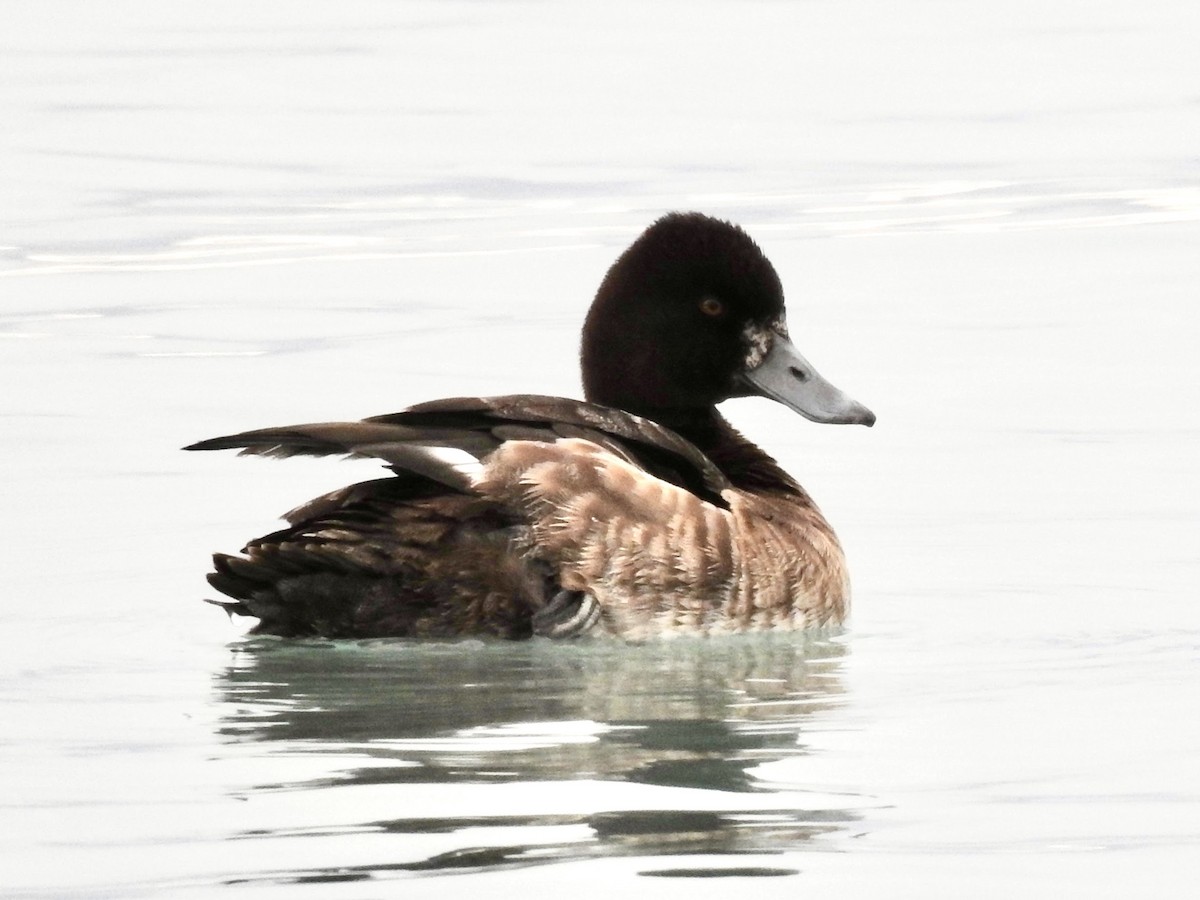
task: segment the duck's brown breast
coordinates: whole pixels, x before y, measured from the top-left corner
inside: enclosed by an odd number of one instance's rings
[[[553,443],[510,441],[490,456],[475,486],[481,493],[523,516],[530,525],[528,550],[559,573],[561,587],[593,596],[600,606],[602,628],[630,640],[672,634],[798,629],[842,621],[848,594],[843,554],[828,524],[804,494],[786,493],[776,496],[730,489],[724,492],[729,510],[710,504],[685,489],[659,479],[587,440],[565,439]]]

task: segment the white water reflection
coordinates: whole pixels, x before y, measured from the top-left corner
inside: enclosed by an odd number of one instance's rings
[[[753,771],[767,763],[804,754],[805,724],[841,703],[837,664],[845,649],[838,643],[753,638],[747,641],[680,641],[666,647],[486,643],[416,644],[396,640],[342,645],[256,641],[240,649],[234,666],[218,678],[225,739],[254,746],[255,783],[245,790],[238,839],[278,838],[281,832],[331,839],[331,861],[344,852],[340,838],[350,833],[393,837],[370,863],[259,875],[261,880],[292,883],[319,876],[330,881],[425,871],[515,867],[612,856],[779,853],[855,823],[864,798],[816,792],[778,781],[760,784]]]

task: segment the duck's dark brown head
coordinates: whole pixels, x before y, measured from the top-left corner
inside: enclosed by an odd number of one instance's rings
[[[874,415],[825,381],[788,340],[782,286],[775,269],[752,239],[735,225],[697,213],[672,213],[656,221],[617,259],[602,282],[584,325],[581,357],[585,394],[590,401],[643,415],[668,423],[685,419],[731,397],[758,394],[774,399],[815,421],[873,425]]]

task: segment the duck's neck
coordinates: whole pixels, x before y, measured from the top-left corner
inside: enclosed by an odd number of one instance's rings
[[[657,411],[649,417],[675,431],[692,443],[713,461],[736,488],[755,493],[769,493],[791,495],[807,499],[806,494],[797,482],[760,448],[740,434],[714,407],[700,410],[679,410]]]

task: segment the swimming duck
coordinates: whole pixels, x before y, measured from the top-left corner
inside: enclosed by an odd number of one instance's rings
[[[802,629],[840,623],[848,607],[849,587],[843,552],[830,526],[807,493],[772,458],[736,431],[715,408],[728,398],[762,394],[817,422],[873,425],[875,415],[823,379],[789,341],[781,282],[772,264],[741,227],[697,213],[671,213],[656,221],[611,265],[583,325],[581,360],[586,401],[530,395],[445,399],[357,422],[270,428],[201,441],[188,450],[233,449],[269,457],[342,455],[379,458],[394,474],[353,485],[313,500],[284,516],[289,527],[249,542],[240,555],[216,554],[209,583],[232,600],[214,601],[231,613],[258,618],[254,632],[288,636],[354,637],[491,635],[507,638],[613,635],[633,640],[673,634]]]

